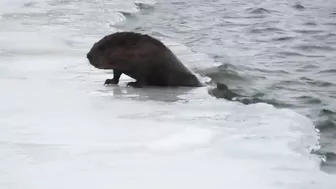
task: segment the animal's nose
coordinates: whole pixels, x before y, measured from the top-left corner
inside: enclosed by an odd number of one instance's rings
[[[92,58],[92,55],[89,53],[87,54],[87,58],[90,62]]]

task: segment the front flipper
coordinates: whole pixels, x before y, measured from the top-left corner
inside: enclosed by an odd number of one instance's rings
[[[121,77],[122,72],[115,70],[113,70],[113,77],[114,75],[113,79],[106,79],[105,83],[104,84],[104,85],[117,84],[119,83],[120,75]]]
[[[106,79],[105,83],[103,84],[105,85],[118,84],[118,80],[115,80],[114,78],[112,79]]]
[[[143,82],[137,81],[135,82],[129,82],[128,81],[127,86],[130,86],[134,88],[141,88],[146,84]]]

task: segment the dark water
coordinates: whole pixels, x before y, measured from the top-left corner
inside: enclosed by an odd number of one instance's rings
[[[222,63],[219,67],[209,70],[198,71],[216,81],[225,83],[233,92],[247,96],[255,97],[278,107],[289,107],[311,118],[315,124],[316,130],[320,135],[320,148],[312,151],[321,157],[321,170],[330,173],[336,173],[336,37],[336,6],[335,1],[329,0],[325,1],[319,0],[298,2],[286,0],[275,1],[271,0],[236,1],[232,0],[177,0],[164,2],[158,1],[154,7],[145,7],[135,15],[129,14],[127,21],[122,23],[122,28],[135,31],[140,31],[159,36],[164,36],[176,40],[198,52],[206,53],[217,62]]]

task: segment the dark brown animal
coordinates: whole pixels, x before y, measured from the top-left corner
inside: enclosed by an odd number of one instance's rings
[[[91,65],[99,69],[113,69],[113,79],[107,79],[104,84],[118,84],[121,74],[125,74],[136,80],[135,82],[130,82],[126,85],[134,87],[142,87],[146,85],[173,87],[181,86],[194,87],[200,87],[202,85],[195,75],[183,65],[177,57],[160,41],[150,36],[132,32],[118,32],[113,34],[106,36],[96,43],[93,46],[87,54],[87,57]]]

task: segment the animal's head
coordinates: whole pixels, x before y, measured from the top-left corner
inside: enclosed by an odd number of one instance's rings
[[[155,54],[158,48],[159,45],[161,50],[165,48],[163,44],[157,40],[147,35],[143,35],[138,33],[130,32],[118,32],[107,36],[103,38],[99,41],[95,43],[87,55],[90,64],[97,68],[102,69],[110,69],[121,68],[125,62],[139,61],[140,59],[145,57],[145,54]]]
[[[130,34],[124,32],[122,33],[115,33],[107,36],[103,38],[94,44],[90,51],[87,54],[87,59],[89,60],[90,64],[97,68],[102,69],[114,69],[121,62],[127,58],[127,49],[128,49],[137,42],[130,35]]]

